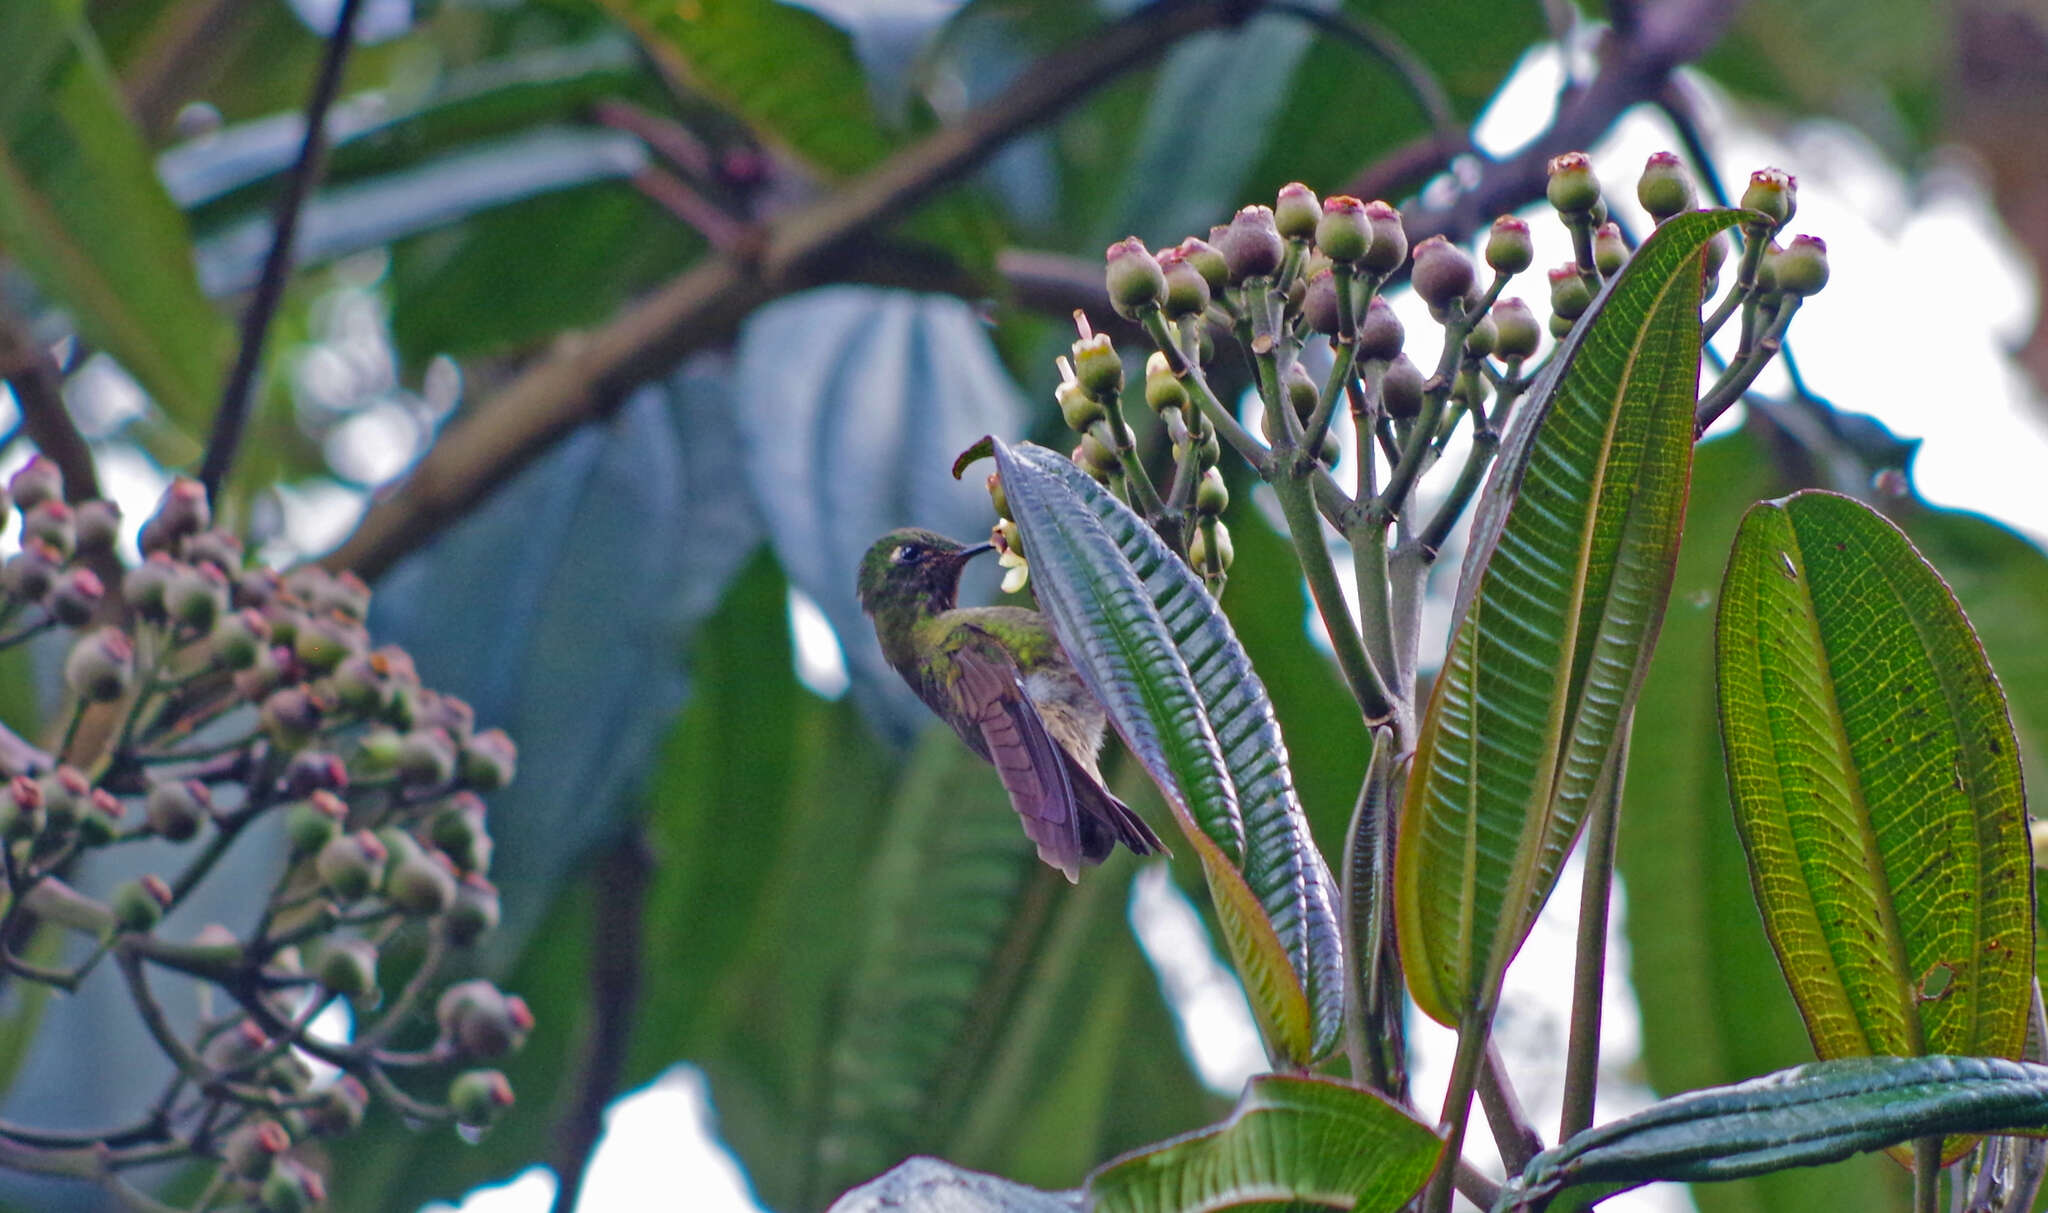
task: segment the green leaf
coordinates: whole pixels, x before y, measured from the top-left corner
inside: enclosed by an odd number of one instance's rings
[[[1629,779],[1619,830],[1619,873],[1630,895],[1624,920],[1629,942],[1630,978],[1643,1014],[1643,1061],[1651,1087],[1660,1095],[1731,1083],[1810,1061],[1812,1048],[1764,933],[1729,805],[1714,691],[1712,628],[1729,545],[1748,506],[1791,488],[1775,465],[1769,432],[1753,417],[1748,428],[1699,444],[1680,558],[1658,647],[1637,703],[1631,739]],[[1692,1198],[1702,1213],[1772,1213],[1787,1209],[1904,1207],[1908,1173],[1884,1158],[1858,1157],[1824,1168],[1803,1168],[1695,1188]]]
[[[773,0],[697,0],[688,4],[649,0],[600,0],[642,38],[656,56],[678,66],[691,84],[729,107],[757,136],[831,177],[847,177],[874,165],[890,148],[893,141],[876,119],[863,71],[846,34],[812,11]]]
[[[1971,628],[1947,587],[1896,527],[1852,499],[1812,490],[1752,508],[1738,533],[1722,589],[1716,650],[1721,717],[1735,811],[1765,924],[1816,1049],[1823,1058],[1944,1053],[2016,1057],[2024,1043],[2033,974],[2032,872],[2018,754],[2002,694]]]
[[[117,358],[175,423],[200,431],[217,402],[228,331],[198,289],[185,222],[168,198],[77,5],[36,0],[0,0],[0,28],[7,31],[7,68],[0,89],[0,250],[23,266],[41,289],[67,306],[83,339]]]
[[[1220,1124],[1112,1161],[1089,1178],[1089,1208],[1097,1213],[1200,1213],[1262,1202],[1287,1202],[1367,1213],[1397,1210],[1414,1197],[1434,1169],[1443,1145],[1433,1130],[1374,1092],[1328,1080],[1266,1074],[1252,1079],[1232,1116]]]
[[[1916,1058],[1872,1057],[1818,1062],[1735,1085],[1689,1092],[1580,1134],[1533,1159],[1495,1205],[1496,1212],[1542,1207],[1568,1187],[1594,1184],[1600,1196],[1661,1180],[1716,1181],[1823,1163],[1933,1135],[2048,1131],[2048,1067],[1993,1058],[1936,1055]]]
[[[1286,748],[1265,691],[1224,616],[1192,573],[1139,518],[1064,458],[1043,448],[996,442],[997,462],[1032,564],[1033,584],[1063,643],[1131,749],[1159,785],[1201,859],[1225,937],[1274,1056],[1300,1065],[1334,1047],[1342,1025],[1342,947],[1332,877],[1312,837],[1289,771]]]
[[[1666,223],[1643,245],[1554,357],[1493,471],[1475,517],[1448,653],[1425,712],[1404,805],[1396,858],[1396,927],[1411,991],[1421,1010],[1445,1024],[1493,1007],[1502,975],[1548,896],[1589,804],[1611,778],[1614,747],[1648,660],[1673,574],[1690,470],[1700,331],[1699,251],[1713,234],[1735,222],[1733,212],[1702,212]]]

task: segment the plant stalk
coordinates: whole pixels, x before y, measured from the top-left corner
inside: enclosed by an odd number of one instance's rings
[[[1592,1125],[1597,1087],[1607,939],[1618,817],[1622,799],[1633,720],[1632,714],[1623,721],[1617,746],[1609,762],[1606,782],[1595,802],[1587,830],[1564,1091],[1558,1140],[1565,1141]]]

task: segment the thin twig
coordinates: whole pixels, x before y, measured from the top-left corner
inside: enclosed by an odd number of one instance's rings
[[[272,243],[242,321],[239,350],[216,414],[199,476],[210,497],[217,497],[237,452],[250,410],[254,380],[261,361],[269,326],[280,302],[292,264],[295,235],[304,204],[322,172],[327,145],[326,117],[338,91],[362,0],[342,0],[306,109],[305,129],[298,155],[277,203]]]
[[[1592,808],[1583,857],[1584,868],[1559,1140],[1564,1142],[1592,1125],[1596,1094],[1603,1004],[1607,937],[1618,821],[1632,729],[1632,715],[1624,718],[1602,791]]]
[[[74,502],[99,497],[100,489],[90,448],[69,414],[62,396],[63,375],[54,358],[34,337],[23,318],[11,307],[0,301],[0,373],[14,393],[22,418],[22,427],[41,454],[52,461],[63,474],[65,498]]]
[[[1449,96],[1427,62],[1418,55],[1393,31],[1368,18],[1340,11],[1326,11],[1295,0],[1274,0],[1266,6],[1268,12],[1295,17],[1384,63],[1400,78],[1439,140],[1447,141],[1462,138],[1462,127]]]

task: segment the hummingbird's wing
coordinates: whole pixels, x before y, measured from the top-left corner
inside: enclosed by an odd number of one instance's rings
[[[1072,762],[1053,738],[1024,690],[1022,675],[994,639],[974,628],[961,628],[973,636],[963,636],[954,654],[953,675],[946,689],[959,719],[978,729],[981,748],[996,768],[1024,828],[1043,860],[1077,883],[1080,866],[1102,862],[1116,839],[1084,838],[1084,821],[1099,826],[1094,816],[1086,812],[1075,786]]]

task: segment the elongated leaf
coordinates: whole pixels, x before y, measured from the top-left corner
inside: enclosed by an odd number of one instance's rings
[[[1435,1166],[1443,1145],[1433,1130],[1374,1092],[1332,1081],[1276,1075],[1253,1077],[1233,1114],[1221,1124],[1113,1161],[1091,1176],[1086,1193],[1094,1213],[1198,1213],[1269,1201],[1374,1213],[1399,1209],[1415,1196]]]
[[[35,0],[0,0],[0,27],[5,33],[7,67],[0,85],[0,252],[24,266],[42,290],[69,308],[82,337],[118,358],[173,420],[187,428],[201,427],[215,404],[225,353],[226,327],[197,288],[185,223],[165,192],[77,5]]]
[[[1721,597],[1716,652],[1721,718],[1736,816],[1765,924],[1814,1043],[1822,1058],[1942,1053],[2016,1057],[2024,1043],[2033,969],[2032,872],[2017,750],[2002,694],[1970,626],[1946,586],[1894,526],[1852,499],[1813,490],[1752,508],[1737,535]]]
[[[1342,950],[1331,875],[1312,838],[1288,769],[1285,744],[1264,691],[1226,619],[1195,577],[1138,517],[1058,454],[1026,444],[1013,448],[996,442],[997,461],[1030,557],[1039,599],[1081,671],[1127,742],[1158,783],[1199,854],[1233,956],[1276,1057],[1302,1062],[1334,1046],[1342,1021]]]
[[[1689,1092],[1580,1134],[1532,1160],[1495,1206],[1496,1211],[1542,1207],[1567,1188],[1591,1184],[1602,1195],[1662,1180],[1713,1181],[1823,1163],[1933,1135],[2048,1131],[2048,1067],[1994,1058],[1936,1055],[1916,1058],[1874,1057],[1817,1062],[1735,1085]]]
[[[1596,300],[1592,314],[1554,358],[1495,468],[1476,514],[1449,651],[1425,713],[1404,808],[1396,860],[1396,919],[1410,988],[1419,1008],[1442,1023],[1491,1006],[1504,972],[1552,887],[1590,801],[1609,780],[1617,731],[1633,700],[1655,638],[1672,578],[1691,465],[1692,409],[1697,392],[1701,246],[1735,219],[1730,211],[1684,216],[1659,228]]]

